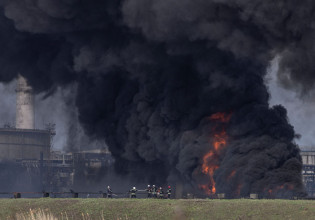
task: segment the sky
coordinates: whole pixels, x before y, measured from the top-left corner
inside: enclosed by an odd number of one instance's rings
[[[82,127],[77,123],[77,112],[72,110],[74,105],[74,98],[73,94],[75,89],[72,85],[62,89],[58,88],[55,93],[48,97],[43,94],[36,95],[36,101],[35,124],[36,128],[40,129],[44,128],[46,123],[55,123],[57,133],[53,141],[53,150],[65,150],[69,144],[74,145],[82,144],[82,140],[84,138],[83,145],[91,144],[98,145],[94,142],[92,143],[87,140],[88,139],[84,133]],[[301,139],[296,139],[296,142],[302,150],[315,150],[315,130],[312,128],[315,123],[315,101],[312,95],[305,97],[301,97],[294,91],[283,88],[279,83],[277,79],[278,63],[276,59],[270,64],[265,81],[271,95],[270,106],[282,104],[287,109],[289,121],[294,127],[296,132],[301,135]],[[11,83],[7,84],[0,83],[0,96],[1,100],[0,117],[0,124],[1,128],[5,124],[15,125],[15,97],[15,86],[16,82],[12,81]],[[69,135],[69,130],[76,130]]]

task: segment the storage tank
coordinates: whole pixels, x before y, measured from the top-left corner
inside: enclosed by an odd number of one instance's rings
[[[19,75],[17,81],[16,94],[17,92],[16,103],[16,128],[9,127],[5,128],[0,128],[0,161],[28,160],[32,160],[49,159],[50,155],[51,139],[54,134],[54,131],[49,129],[45,130],[39,130],[35,129],[34,100],[33,89],[28,84],[27,80],[23,76]]]
[[[51,131],[47,130],[22,129],[7,128],[0,128],[0,161],[13,160],[32,160],[49,159],[50,155],[51,137]]]

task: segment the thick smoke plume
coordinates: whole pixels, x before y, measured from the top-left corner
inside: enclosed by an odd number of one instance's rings
[[[58,87],[75,81],[79,84],[76,99],[80,122],[91,137],[105,139],[116,160],[116,169],[121,172],[130,172],[137,176],[147,176],[147,181],[166,182],[183,182],[191,188],[197,189],[207,178],[201,171],[204,156],[213,148],[213,129],[218,124],[208,118],[218,112],[232,114],[225,126],[228,139],[225,147],[219,155],[220,166],[214,171],[217,192],[225,192],[231,195],[246,196],[251,192],[266,193],[276,193],[286,196],[302,193],[301,169],[302,165],[298,147],[294,143],[295,134],[292,126],[288,124],[286,110],[280,106],[268,107],[269,95],[263,81],[269,63],[276,55],[281,57],[279,76],[287,86],[297,85],[306,90],[314,85],[313,72],[315,68],[311,58],[314,52],[313,36],[314,32],[313,18],[315,2],[256,0],[140,0],[116,1],[98,0],[90,1],[68,0],[0,0],[0,47],[1,81],[11,81],[19,73],[26,76],[37,92],[52,92]]]

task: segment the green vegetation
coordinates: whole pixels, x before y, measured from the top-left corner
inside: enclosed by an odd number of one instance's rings
[[[29,217],[30,213],[39,212],[42,214],[47,212],[47,216],[53,216],[45,219],[86,219],[151,219],[176,219],[180,220],[185,219],[262,219],[315,219],[315,201],[306,201],[300,200],[296,201],[290,200],[235,200],[164,200],[142,199],[53,199],[48,198],[44,199],[0,199],[0,219],[40,219],[33,216]]]

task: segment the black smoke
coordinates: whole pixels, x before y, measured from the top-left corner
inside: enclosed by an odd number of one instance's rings
[[[255,192],[264,194],[270,190],[278,191],[285,196],[303,192],[301,176],[301,160],[298,147],[294,143],[295,134],[292,126],[288,123],[286,111],[282,106],[268,107],[269,95],[263,80],[271,60],[280,55],[280,77],[286,85],[302,87],[308,89],[314,85],[313,73],[314,65],[311,58],[313,53],[313,12],[315,3],[311,1],[302,2],[294,0],[287,1],[205,0],[141,0],[115,1],[99,0],[91,1],[69,0],[0,0],[0,61],[1,67],[0,80],[6,82],[12,80],[19,73],[25,75],[37,92],[52,92],[56,87],[76,82],[78,86],[76,101],[80,121],[91,138],[105,139],[116,160],[116,168],[118,172],[132,173],[137,177],[146,177],[147,182],[183,182],[191,188],[197,189],[204,177],[201,171],[202,158],[212,147],[212,130],[216,125],[206,118],[218,112],[232,113],[232,118],[226,126],[228,138],[227,146],[220,155],[220,167],[214,174],[218,192],[234,193],[239,190],[242,196]],[[230,180],[226,180],[235,169],[237,173]]]

